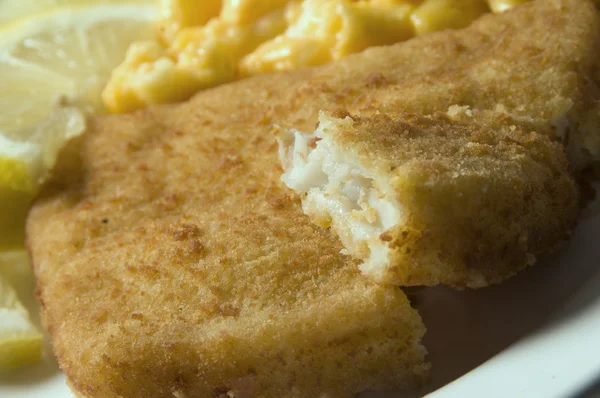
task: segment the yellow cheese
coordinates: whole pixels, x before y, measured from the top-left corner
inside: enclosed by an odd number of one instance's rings
[[[209,0],[200,2],[196,0],[163,0],[157,40],[152,43],[137,43],[132,45],[123,64],[116,68],[103,94],[105,105],[111,112],[127,112],[154,103],[172,102],[185,100],[199,90],[255,74],[283,71],[324,64],[371,47],[390,44],[435,31],[465,27],[487,11],[501,12],[527,0]]]

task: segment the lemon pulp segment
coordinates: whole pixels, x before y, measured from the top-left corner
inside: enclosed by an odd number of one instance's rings
[[[28,313],[18,299],[16,293],[12,287],[0,275],[0,370],[6,370],[38,362],[41,358],[43,336],[34,326],[30,321]]]

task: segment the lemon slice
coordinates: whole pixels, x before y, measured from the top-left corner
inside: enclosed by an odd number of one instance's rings
[[[139,4],[149,4],[150,0],[95,0],[29,0],[0,0],[0,28],[4,25],[12,24],[21,19],[23,19],[35,14],[40,14],[53,11],[59,8],[87,5],[96,3],[109,4],[122,4],[126,3]]]
[[[62,8],[22,20],[6,29],[0,31],[0,74],[3,78],[0,82],[0,130],[5,134],[20,134],[17,138],[22,140],[22,130],[28,130],[47,117],[56,104],[70,101],[101,109],[100,93],[113,68],[122,61],[129,45],[133,41],[153,38],[154,27],[151,22],[156,14],[156,7],[151,5],[123,5],[105,4],[91,6]]]
[[[32,323],[26,310],[18,299],[15,291],[0,274],[0,371],[32,364],[39,362],[41,358],[43,338],[42,334],[38,331]]]
[[[22,247],[25,215],[41,181],[52,166],[60,149],[67,140],[83,132],[85,128],[85,114],[103,112],[100,94],[113,69],[122,61],[130,42],[149,39],[154,36],[153,20],[158,12],[153,2],[133,1],[128,2],[77,0],[38,0],[14,1],[0,0],[0,120],[0,232],[0,251]],[[11,17],[10,23],[4,23],[7,15]],[[40,12],[25,17],[32,10]]]

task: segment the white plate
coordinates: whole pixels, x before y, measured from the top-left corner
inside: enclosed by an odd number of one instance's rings
[[[415,304],[421,313],[428,328],[425,343],[430,352],[430,359],[433,363],[432,382],[427,392],[446,385],[429,396],[433,398],[468,397],[504,398],[509,397],[540,398],[563,398],[575,393],[600,375],[600,239],[600,216],[581,221],[572,239],[554,256],[541,260],[535,265],[503,284],[475,291],[458,292],[445,288],[425,289],[416,294]],[[36,367],[0,376],[0,397],[39,398],[72,398],[66,384],[48,348],[44,362]],[[423,392],[419,394],[361,394],[361,398],[422,396]]]

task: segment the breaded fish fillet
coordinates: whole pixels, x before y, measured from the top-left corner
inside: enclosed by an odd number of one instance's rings
[[[392,389],[420,382],[427,369],[419,341],[425,329],[399,288],[378,286],[359,276],[356,262],[339,253],[343,245],[327,231],[313,225],[303,213],[299,198],[282,184],[275,132],[281,129],[313,130],[320,110],[330,111],[341,107],[353,115],[364,115],[376,108],[397,113],[402,106],[412,113],[446,111],[451,104],[470,105],[474,111],[495,112],[499,102],[515,117],[530,113],[536,130],[554,134],[554,116],[563,98],[580,112],[564,111],[569,124],[585,114],[596,52],[598,19],[586,0],[538,1],[510,13],[489,17],[462,31],[430,35],[390,47],[375,48],[323,67],[252,78],[202,92],[186,104],[153,108],[131,115],[106,117],[90,121],[88,134],[66,151],[51,182],[34,205],[27,220],[27,241],[36,275],[44,325],[51,332],[55,354],[77,392],[89,396],[222,396],[229,391],[238,398],[252,390],[255,397],[314,397],[322,393],[345,398],[362,389]],[[578,148],[590,148],[582,162],[592,157],[597,136],[575,128],[569,135]],[[487,73],[492,65],[503,73]]]
[[[288,131],[281,137],[281,156],[285,171],[281,180],[303,196],[303,208],[320,226],[333,228],[351,255],[362,260],[361,271],[378,282],[407,286],[443,283],[459,287],[479,287],[502,281],[536,260],[536,255],[551,252],[573,229],[578,213],[578,188],[573,178],[561,144],[551,141],[547,136],[504,125],[504,120],[488,120],[485,124],[458,122],[441,113],[427,117],[407,114],[354,117],[342,113],[334,116],[322,113],[317,130],[312,134]]]
[[[372,284],[358,272],[356,263],[338,253],[342,247],[327,231],[314,226],[301,211],[297,202],[280,183],[276,144],[257,113],[229,117],[206,109],[207,104],[201,99],[181,108],[157,108],[131,116],[107,117],[95,121],[75,152],[81,158],[68,167],[62,164],[65,176],[45,193],[30,214],[28,231],[30,248],[36,272],[45,325],[52,334],[55,353],[75,390],[87,397],[227,397],[350,397],[365,389],[396,389],[418,385],[426,376],[425,350],[419,343],[426,329],[400,289]],[[71,173],[81,167],[82,175]]]

